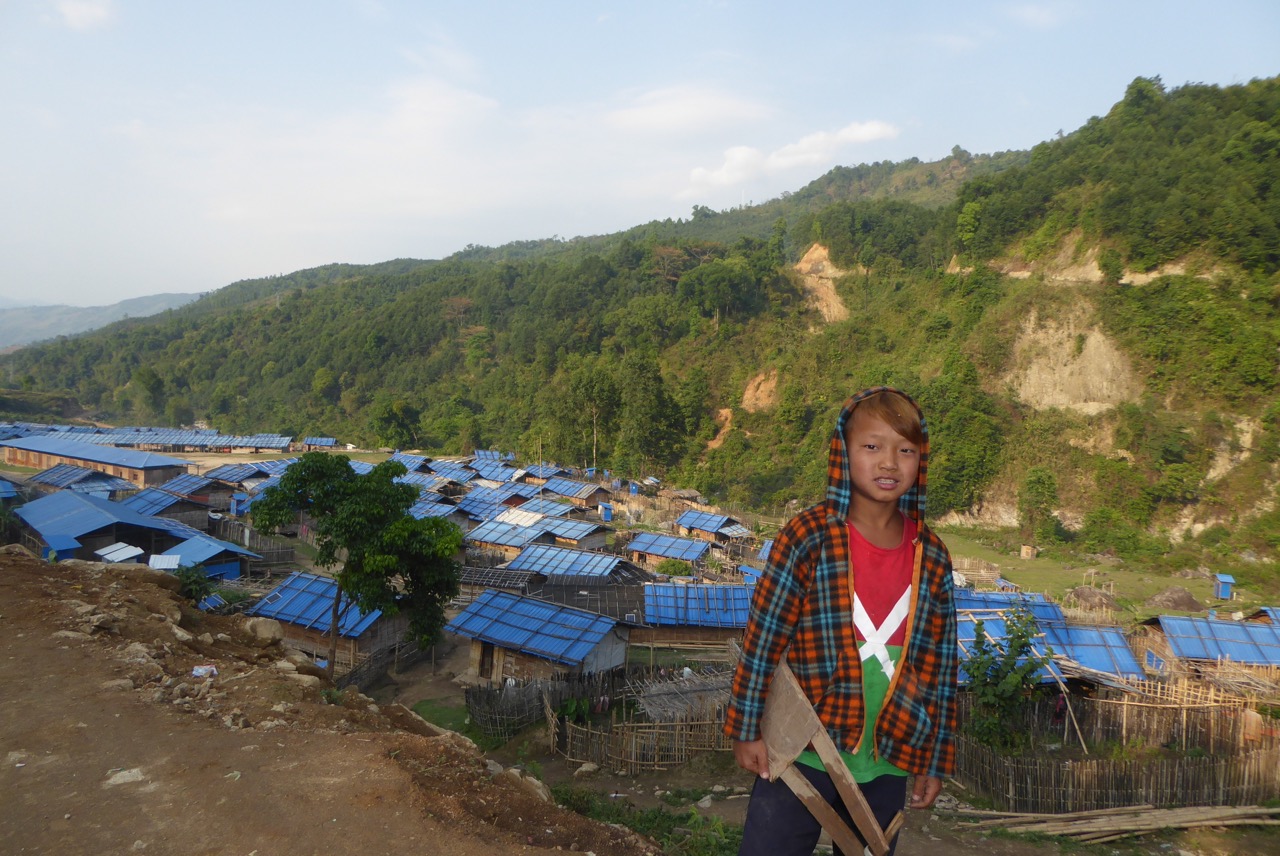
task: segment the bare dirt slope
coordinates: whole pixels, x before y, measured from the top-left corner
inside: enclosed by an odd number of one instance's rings
[[[456,735],[436,736],[422,721],[397,704],[380,707],[352,692],[338,704],[325,704],[315,680],[289,670],[284,648],[255,642],[236,619],[203,616],[135,570],[128,577],[119,566],[55,565],[18,555],[0,555],[0,793],[0,852],[76,854],[384,854],[414,852],[459,856],[567,850],[631,856],[656,851],[636,836],[595,823],[541,800],[524,787],[490,776],[474,747]],[[194,668],[214,664],[219,674],[209,681],[192,676]]]

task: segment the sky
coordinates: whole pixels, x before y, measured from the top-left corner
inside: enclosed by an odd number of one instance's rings
[[[1280,2],[1033,0],[1026,2],[646,0],[642,2],[436,0],[0,0],[0,306],[58,303],[91,307],[160,292],[208,292],[233,282],[329,264],[442,258],[469,245],[611,233],[655,219],[688,218],[695,204],[721,210],[776,198],[841,165],[944,157],[957,145],[973,153],[1027,149],[1108,112],[1134,78],[1159,76],[1169,89],[1191,82],[1227,85],[1280,75]]]

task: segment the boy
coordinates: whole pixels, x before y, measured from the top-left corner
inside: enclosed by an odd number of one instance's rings
[[[941,790],[941,778],[953,774],[957,649],[951,561],[945,546],[923,521],[928,453],[927,428],[918,406],[902,392],[879,386],[853,396],[842,408],[830,443],[826,500],[790,519],[775,540],[764,574],[756,587],[725,726],[739,765],[758,775],[749,803],[740,855],[785,856],[812,853],[822,829],[784,782],[771,782],[759,722],[772,673],[783,655],[845,760],[883,829],[904,804],[908,773],[914,776],[911,807],[930,808]],[[855,829],[819,759],[811,750],[801,755],[796,766]]]

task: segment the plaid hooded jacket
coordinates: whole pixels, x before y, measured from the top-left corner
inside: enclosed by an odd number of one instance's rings
[[[856,402],[888,387],[866,389],[844,402],[829,446],[827,499],[792,518],[776,538],[764,574],[755,588],[740,662],[735,671],[725,733],[735,740],[758,740],[765,695],[775,667],[783,655],[837,746],[852,753],[864,731],[862,669],[852,620],[853,582],[847,521],[852,495],[844,430]],[[911,600],[904,648],[873,732],[877,754],[909,773],[939,777],[952,776],[955,765],[954,729],[958,661],[951,561],[945,545],[923,522],[929,444],[926,426],[916,485],[899,499],[899,508],[918,523]]]

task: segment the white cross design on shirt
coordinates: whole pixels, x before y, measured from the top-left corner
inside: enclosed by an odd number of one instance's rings
[[[878,659],[886,676],[892,680],[894,669],[894,665],[887,648],[887,642],[906,619],[910,602],[910,588],[904,592],[880,625],[876,626],[856,594],[854,598],[854,624],[865,640],[860,649],[860,657],[864,661],[873,656]]]

